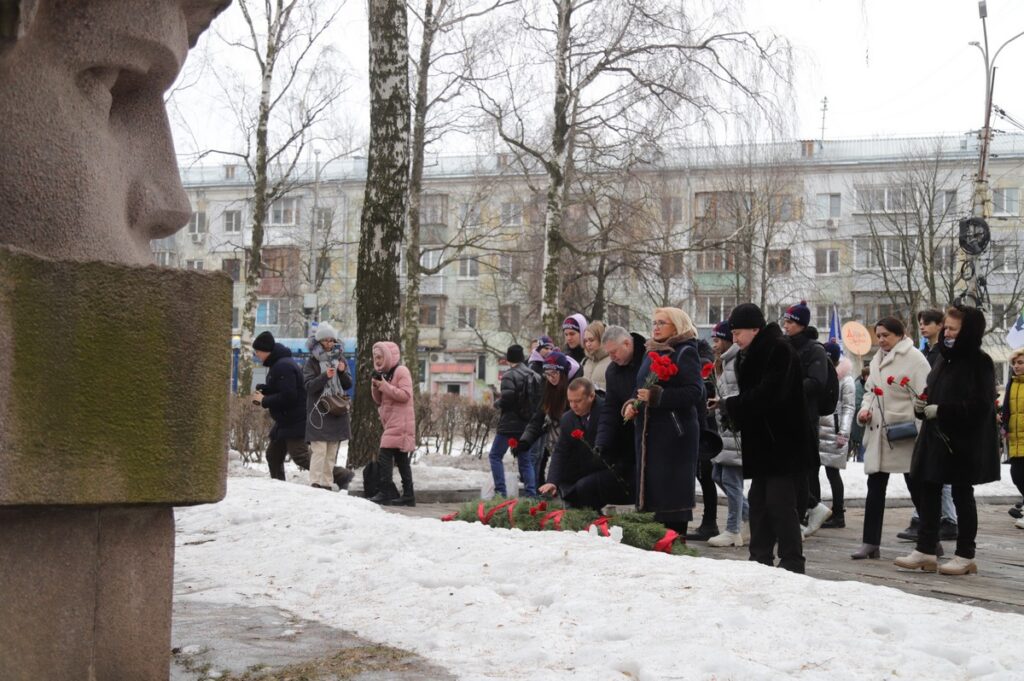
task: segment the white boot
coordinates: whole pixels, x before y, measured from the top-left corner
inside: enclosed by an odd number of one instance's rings
[[[820,529],[822,524],[832,515],[832,510],[823,504],[819,502],[820,503],[808,512],[808,524],[804,536],[808,537],[812,535]]]
[[[957,555],[950,560],[938,567],[938,572],[944,575],[956,575],[977,574],[977,565],[973,559],[965,558]]]
[[[897,558],[894,562],[896,566],[904,569],[913,570],[919,569],[928,572],[935,572],[937,569],[937,557],[933,555],[921,553],[915,549],[911,554],[903,557]]]
[[[741,534],[726,531],[707,540],[708,545],[716,547],[727,547],[732,546],[739,547],[743,547],[743,540]]]
[[[1024,529],[1024,518],[1020,519],[1018,519],[1014,524],[1016,528],[1023,529]]]

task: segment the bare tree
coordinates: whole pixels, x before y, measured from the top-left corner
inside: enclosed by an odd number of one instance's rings
[[[613,3],[588,0],[523,1],[518,42],[507,64],[497,60],[486,75],[504,80],[502,89],[492,82],[476,89],[481,110],[490,119],[499,138],[543,167],[547,180],[544,228],[545,262],[543,313],[546,327],[553,332],[559,320],[560,261],[567,242],[561,227],[567,187],[571,185],[578,149],[588,149],[588,155],[613,163],[645,147],[639,140],[658,141],[670,128],[687,125],[709,114],[725,110],[728,95],[760,98],[762,77],[786,81],[788,64],[785,46],[772,36],[766,43],[750,32],[728,29],[725,10],[719,7],[712,17],[696,18],[682,0],[622,0]],[[536,70],[550,68],[554,86],[549,92],[537,92]],[[537,102],[549,102],[550,116],[538,115]],[[543,122],[547,135],[530,135]]]
[[[373,343],[385,340],[399,341],[400,315],[400,287],[398,277],[401,245],[407,217],[409,164],[409,120],[407,11],[403,0],[368,0],[369,46],[370,128],[366,183],[361,221],[356,294],[357,329],[357,359],[356,382],[362,389],[357,391],[352,423],[353,438],[349,452],[349,465],[360,466],[375,458],[379,441],[380,426],[370,395]]]
[[[244,51],[256,64],[259,74],[258,101],[251,102],[242,77],[222,78],[221,83],[244,137],[244,150],[212,149],[202,155],[214,153],[236,158],[243,162],[253,179],[251,238],[246,245],[245,278],[246,299],[241,318],[241,340],[244,353],[250,348],[254,333],[267,220],[273,206],[300,182],[297,169],[308,145],[312,142],[314,129],[329,113],[343,91],[343,80],[334,65],[336,60],[334,51],[322,44],[324,35],[333,26],[339,7],[323,12],[323,3],[316,0],[238,0],[237,4],[244,20],[245,32],[240,36],[217,35],[228,45]],[[246,395],[251,389],[252,367],[246,362],[239,381],[239,392]],[[290,216],[298,223],[298,215]]]

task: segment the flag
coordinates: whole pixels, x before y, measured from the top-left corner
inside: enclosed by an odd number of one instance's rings
[[[1019,314],[1013,326],[1010,330],[1006,338],[1008,345],[1012,348],[1024,347],[1024,309]]]
[[[842,349],[842,337],[840,327],[840,322],[839,313],[837,305],[833,304],[831,307],[829,326],[829,341],[838,344]]]

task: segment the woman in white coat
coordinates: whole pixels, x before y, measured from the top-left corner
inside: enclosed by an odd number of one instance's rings
[[[930,366],[926,358],[906,335],[905,324],[893,317],[885,317],[877,322],[874,329],[879,349],[871,361],[863,399],[857,418],[864,427],[865,446],[864,469],[868,477],[862,545],[851,557],[855,559],[878,558],[884,515],[886,490],[890,473],[903,473],[913,497],[915,489],[908,477],[916,438],[917,424],[913,406],[913,397],[925,389]]]

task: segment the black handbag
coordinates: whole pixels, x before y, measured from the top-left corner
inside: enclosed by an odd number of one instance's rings
[[[916,421],[906,421],[892,424],[886,424],[884,427],[886,438],[890,446],[899,441],[911,439],[915,439],[918,434],[918,430]]]

